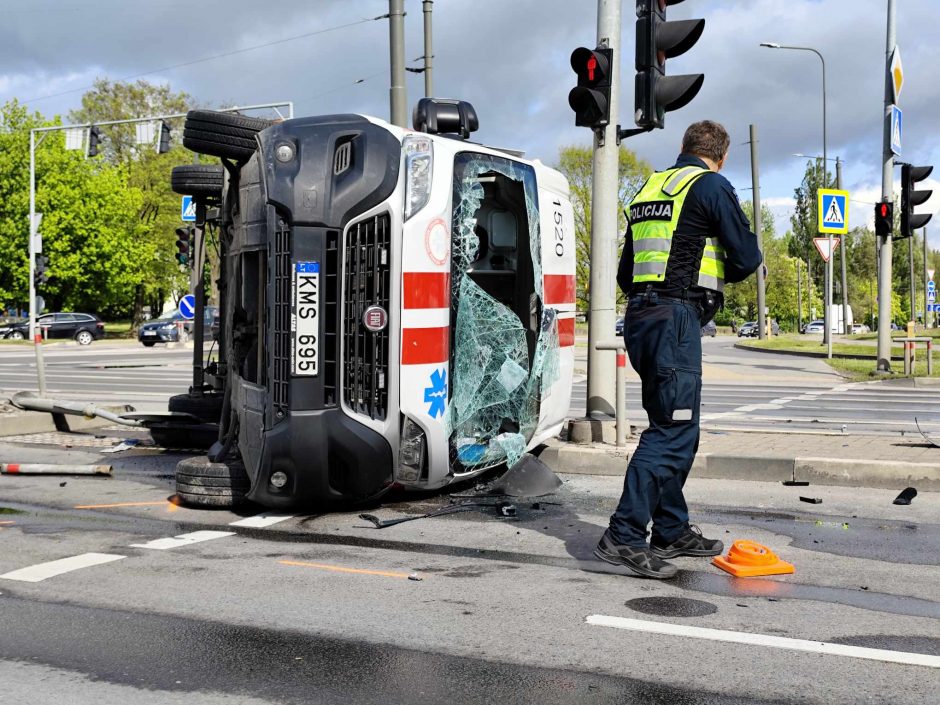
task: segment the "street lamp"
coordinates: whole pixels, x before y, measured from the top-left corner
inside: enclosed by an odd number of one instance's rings
[[[810,47],[783,45],[771,42],[764,42],[759,45],[764,48],[777,49],[785,49],[812,52],[819,57],[822,67],[822,104],[823,126],[823,148],[824,176],[827,170],[824,164],[828,161],[827,152],[826,102],[826,73],[824,56],[817,50]],[[832,358],[831,321],[832,285],[832,235],[828,233],[828,246],[830,257],[826,265],[827,284],[826,289],[824,338],[827,345],[827,357]],[[824,182],[828,182],[828,178],[824,178]]]

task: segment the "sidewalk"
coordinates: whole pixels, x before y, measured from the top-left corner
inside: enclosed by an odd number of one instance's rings
[[[940,491],[940,449],[932,446],[919,436],[730,431],[703,431],[700,448],[692,472],[693,477],[704,478],[767,481],[799,480],[822,485],[861,486],[901,490],[910,485],[920,490]],[[634,435],[623,448],[603,444],[581,445],[557,441],[548,446],[540,457],[555,471],[564,473],[623,476],[639,437]]]

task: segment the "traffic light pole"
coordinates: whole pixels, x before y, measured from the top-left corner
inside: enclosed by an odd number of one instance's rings
[[[595,130],[591,214],[590,295],[586,411],[589,418],[597,416],[613,416],[615,412],[615,388],[613,382],[616,374],[615,357],[597,349],[597,343],[609,339],[615,329],[616,309],[615,273],[618,261],[618,182],[619,150],[618,137],[619,61],[621,26],[621,0],[598,0],[597,43],[613,50],[610,73],[609,125]]]
[[[886,373],[891,373],[891,305],[892,293],[891,289],[892,269],[892,239],[890,234],[882,239],[880,253],[878,288],[878,326],[876,371]],[[891,61],[896,42],[896,15],[895,0],[888,0],[887,17],[885,85],[883,122],[883,168],[882,201],[893,201],[893,171],[894,163],[891,145],[891,106],[893,102],[893,90],[890,73]]]
[[[752,179],[752,226],[756,234],[759,248],[763,255],[759,171],[757,129],[755,125],[750,124],[750,148]],[[758,333],[759,339],[764,339],[768,334],[766,326],[766,314],[764,265],[763,261],[757,272],[757,283]]]

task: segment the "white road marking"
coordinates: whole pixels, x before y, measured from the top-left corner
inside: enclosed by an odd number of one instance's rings
[[[752,633],[696,627],[679,624],[665,623],[600,615],[590,615],[585,619],[589,624],[650,633],[785,649],[912,665],[940,668],[940,656],[862,647]]]
[[[235,535],[234,532],[228,532],[204,530],[176,536],[158,539],[142,544],[131,544],[132,547],[142,548],[156,550],[166,550],[186,546],[197,543],[229,536]]]
[[[84,568],[103,564],[126,558],[122,555],[95,553],[86,553],[49,562],[42,563],[16,570],[0,575],[0,579],[5,579],[26,582],[39,582],[48,578]]]
[[[296,515],[289,515],[272,512],[267,512],[258,515],[241,519],[230,523],[230,526],[253,528],[262,528],[270,526],[294,517]]]

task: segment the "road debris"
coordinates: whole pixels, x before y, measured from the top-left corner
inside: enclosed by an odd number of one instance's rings
[[[912,487],[908,487],[901,492],[893,501],[893,504],[898,505],[910,505],[912,500],[917,494],[916,488]]]
[[[769,548],[755,542],[747,540],[738,540],[733,543],[726,556],[715,556],[711,562],[716,566],[736,577],[753,577],[794,573],[795,569],[793,565],[782,560]]]
[[[490,503],[466,503],[462,504],[447,506],[442,508],[422,515],[411,516],[387,520],[382,520],[371,514],[359,514],[359,518],[371,522],[376,529],[381,529],[411,521],[467,511],[473,511],[480,507],[484,507],[495,506]]]
[[[127,450],[138,446],[140,443],[140,439],[124,439],[119,443],[109,448],[102,449],[100,453],[115,453]]]
[[[800,496],[799,499],[800,501],[812,504],[821,504],[822,502],[821,498],[810,497],[804,496]]]
[[[0,468],[0,474],[7,475],[102,475],[111,476],[113,466],[107,465],[75,465],[53,464],[33,464],[1,463]]]
[[[810,483],[807,481],[786,480],[782,481],[782,485],[790,487],[797,486],[809,486]]]

